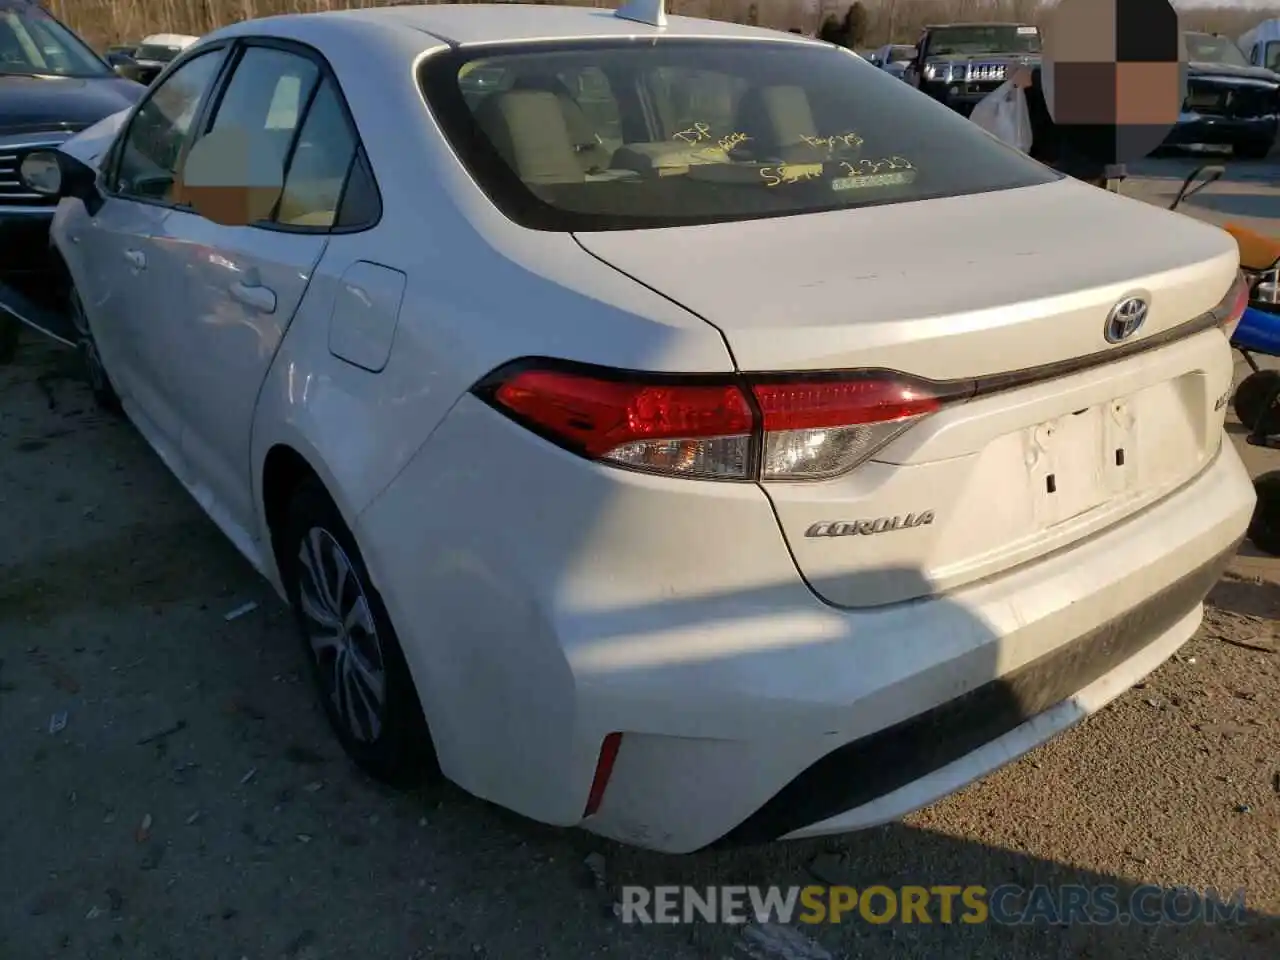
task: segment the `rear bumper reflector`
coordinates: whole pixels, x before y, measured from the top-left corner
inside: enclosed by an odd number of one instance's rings
[[[622,733],[615,732],[607,735],[602,742],[595,772],[586,805],[583,814],[584,819],[594,815],[599,809],[609,782],[621,743]]]

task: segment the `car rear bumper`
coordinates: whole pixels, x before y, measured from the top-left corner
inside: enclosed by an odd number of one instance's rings
[[[1165,141],[1165,146],[1181,146],[1193,144],[1223,145],[1246,141],[1252,142],[1275,141],[1277,134],[1277,117],[1272,115],[1253,118],[1238,118],[1203,116],[1179,121],[1171,130]]]
[[[1093,712],[1155,667],[1192,635],[1200,620],[1200,602],[1246,530],[1255,497],[1248,476],[1229,443],[1190,485],[1105,533],[992,579],[931,599],[851,612],[824,605],[796,572],[764,495],[754,486],[661,479],[590,465],[524,432],[470,397],[463,399],[407,469],[360,517],[357,536],[406,648],[446,774],[472,792],[534,818],[669,852],[690,852],[722,839],[753,841],[848,831],[896,819],[995,769]],[[595,816],[583,817],[603,739],[615,731],[624,735],[602,804]]]

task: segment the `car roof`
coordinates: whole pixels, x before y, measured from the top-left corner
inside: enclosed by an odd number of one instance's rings
[[[376,7],[272,17],[274,33],[288,21],[315,18],[356,20],[419,31],[450,43],[462,44],[670,36],[763,40],[815,44],[819,41],[791,33],[710,20],[668,15],[665,29],[618,18],[613,9],[588,7],[501,3],[497,4],[423,4]],[[217,32],[241,34],[253,30],[254,20],[235,24],[236,30]]]
[[[147,45],[180,46],[189,45],[200,38],[190,35],[184,35],[163,33],[159,34],[149,35],[143,38],[140,44]]]

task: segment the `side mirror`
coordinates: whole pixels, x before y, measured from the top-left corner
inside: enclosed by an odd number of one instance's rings
[[[270,216],[283,190],[284,171],[281,162],[267,151],[252,149],[253,144],[247,131],[233,126],[214,130],[196,142],[186,158],[180,181],[175,184],[174,200],[187,204],[202,217],[223,226],[239,226],[258,222]]]
[[[74,157],[56,150],[37,150],[26,153],[19,167],[19,178],[27,189],[42,196],[58,198],[73,197],[81,199],[91,215],[95,215],[103,201],[97,187],[97,171]]]

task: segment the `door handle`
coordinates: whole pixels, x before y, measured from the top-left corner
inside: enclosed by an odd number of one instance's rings
[[[238,281],[231,284],[230,291],[233,298],[245,305],[259,312],[269,314],[275,312],[277,301],[275,292],[269,288],[261,285],[251,285]]]
[[[143,270],[146,266],[146,257],[142,251],[134,249],[127,249],[123,252],[125,258],[135,270]]]

